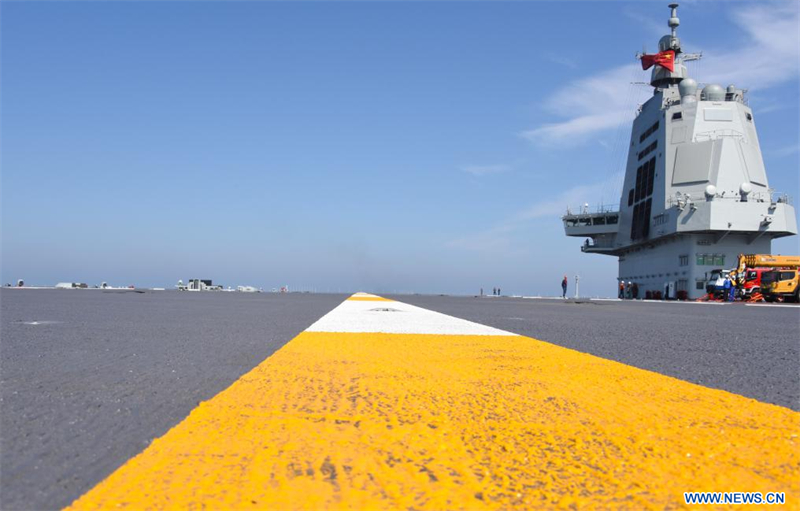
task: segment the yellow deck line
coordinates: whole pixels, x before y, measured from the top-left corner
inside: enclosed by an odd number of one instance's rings
[[[521,336],[485,336],[304,332],[216,397],[200,405],[183,421],[74,503],[72,509],[682,509],[684,491],[786,491],[787,508],[797,508],[800,497],[800,413],[721,391],[707,388]]]

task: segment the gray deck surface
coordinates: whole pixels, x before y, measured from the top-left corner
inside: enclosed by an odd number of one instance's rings
[[[0,419],[0,510],[59,509],[70,503],[188,415],[197,404],[214,396],[341,302],[346,295],[208,293],[167,291],[139,293],[92,290],[1,290],[0,295],[2,310],[2,348],[0,352],[0,384],[2,412]],[[53,321],[37,325],[24,324],[31,321]]]
[[[202,400],[210,399],[345,299],[345,295],[146,292],[138,293],[91,290],[1,290],[2,322],[0,356],[0,449],[0,510],[63,508],[184,418]],[[401,301],[691,381],[800,410],[800,309],[629,302],[597,302],[432,296],[397,296]]]

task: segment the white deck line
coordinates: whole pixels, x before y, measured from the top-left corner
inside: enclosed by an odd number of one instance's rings
[[[346,300],[305,330],[311,332],[416,334],[453,335],[517,336],[517,334],[431,311],[396,301],[358,301]]]
[[[745,306],[756,307],[777,307],[796,308],[800,309],[800,305],[787,304],[765,303],[746,303]]]

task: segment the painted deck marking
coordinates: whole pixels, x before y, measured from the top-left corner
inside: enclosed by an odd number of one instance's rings
[[[378,296],[366,293],[357,293],[346,299],[349,301],[393,301],[393,300]]]
[[[683,507],[683,491],[785,491],[790,508],[800,497],[800,413],[701,386],[403,304],[348,300],[218,395],[197,407],[186,419],[75,502],[70,509],[570,509],[659,509]],[[397,333],[399,316],[436,326],[439,333]],[[355,322],[368,322],[376,331],[363,332]],[[374,307],[397,309],[401,312],[372,311]],[[471,326],[484,335],[463,333]]]

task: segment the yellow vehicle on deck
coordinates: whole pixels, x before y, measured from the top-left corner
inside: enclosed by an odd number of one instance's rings
[[[769,302],[781,300],[795,302],[800,302],[800,279],[798,276],[798,268],[790,270],[775,270],[764,273],[761,278],[761,289],[764,299]]]
[[[786,300],[791,301],[800,301],[798,294],[800,288],[798,274],[800,270],[800,256],[785,256],[765,254],[739,254],[737,266],[731,273],[734,277],[741,296],[746,299],[753,292],[760,292],[766,301]]]

